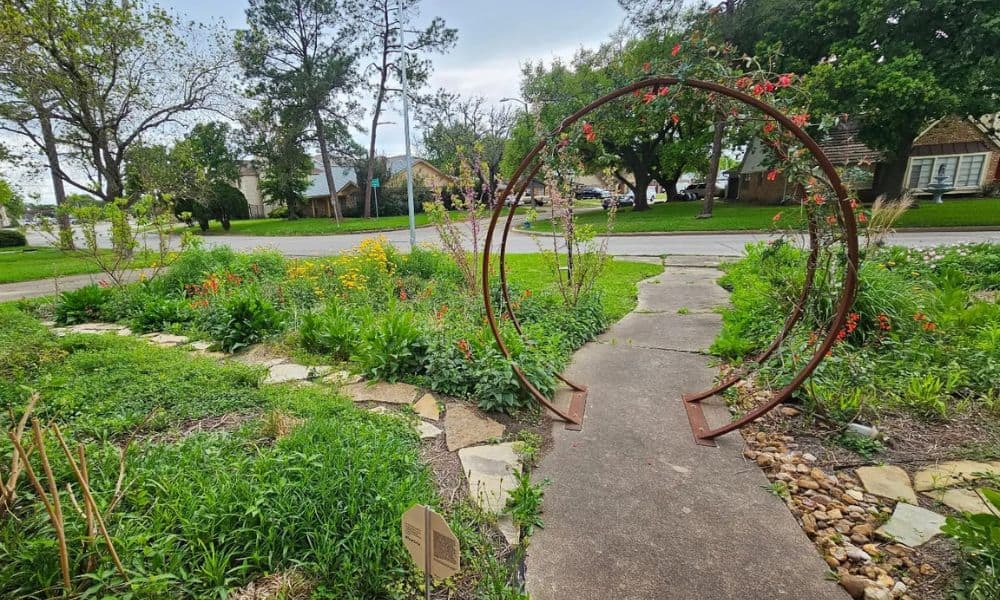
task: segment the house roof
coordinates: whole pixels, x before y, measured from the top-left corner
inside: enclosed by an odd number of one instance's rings
[[[394,175],[405,172],[406,168],[406,159],[405,155],[397,155],[385,158],[389,171]],[[455,178],[445,173],[428,161],[413,155],[412,160],[414,167],[419,163],[432,170],[439,176],[445,179],[452,180]]]
[[[869,147],[858,139],[859,126],[854,122],[849,121],[840,124],[829,130],[823,138],[818,140],[818,144],[829,160],[836,166],[841,166],[876,163],[884,160],[884,155],[880,152]],[[762,172],[768,170],[771,156],[756,139],[750,143],[739,170],[742,174]]]
[[[858,139],[858,134],[860,127],[856,122],[848,121],[836,126],[827,132],[827,134],[818,144],[831,162],[837,166],[854,165],[868,163],[875,163],[884,160],[884,155],[880,152],[869,147]]]
[[[324,170],[321,164],[317,164],[313,169],[313,173],[308,187],[304,193],[306,198],[327,197],[331,195],[327,183]],[[354,184],[356,187],[356,173],[354,168],[340,165],[332,165],[332,173],[335,185],[338,187],[338,193],[342,192],[348,184]]]

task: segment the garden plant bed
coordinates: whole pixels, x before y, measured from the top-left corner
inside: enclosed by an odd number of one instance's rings
[[[34,409],[60,491],[73,588],[114,596],[128,583],[140,597],[252,596],[258,592],[283,590],[291,597],[415,597],[423,586],[399,539],[399,517],[414,503],[429,503],[446,517],[462,543],[463,572],[436,587],[433,598],[519,599],[517,571],[538,512],[541,487],[517,476],[547,444],[547,420],[521,390],[482,322],[481,304],[446,254],[424,250],[401,256],[377,239],[350,253],[326,259],[289,260],[270,252],[239,254],[226,249],[189,250],[155,279],[111,288],[92,286],[56,297],[0,306],[0,429],[15,429],[33,391],[39,395]],[[567,308],[549,283],[549,268],[541,256],[515,256],[510,262],[518,308],[534,345],[511,345],[517,359],[543,387],[577,347],[636,305],[636,282],[661,271],[661,265],[609,262],[592,295]],[[9,515],[0,516],[0,573],[2,594],[57,594],[63,586],[57,530],[23,473]],[[118,569],[99,536],[90,544],[84,517],[67,508],[80,501],[61,490],[78,488],[69,461],[54,444],[56,423],[71,446],[81,446],[90,466],[90,485],[123,568]],[[14,449],[6,439],[0,441],[3,476]],[[32,456],[43,487],[51,480]],[[21,444],[34,448],[30,426]],[[506,498],[517,497],[506,516]]]
[[[981,244],[925,249],[867,248],[860,272],[860,285],[854,307],[834,346],[814,374],[796,393],[794,406],[784,406],[743,429],[746,457],[766,472],[770,491],[784,500],[839,581],[854,597],[879,600],[891,598],[938,599],[954,597],[982,599],[996,597],[999,547],[989,531],[1000,531],[1000,501],[993,490],[1000,488],[1000,389],[1000,309],[995,292],[1000,286],[1000,245]],[[801,277],[796,272],[801,252],[778,244],[748,246],[748,257],[724,267],[723,285],[730,287],[732,307],[723,311],[723,328],[712,351],[730,359],[755,352],[771,339]],[[766,361],[753,377],[725,392],[733,412],[743,413],[767,398],[807,356],[830,306],[820,302],[806,305],[802,324],[791,332],[785,351]]]

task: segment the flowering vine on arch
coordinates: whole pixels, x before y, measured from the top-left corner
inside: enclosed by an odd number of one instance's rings
[[[757,140],[766,155],[767,179],[781,177],[791,186],[794,203],[776,212],[773,223],[779,236],[771,245],[776,248],[791,242],[808,247],[801,287],[789,295],[789,314],[780,332],[765,351],[753,356],[713,387],[683,397],[697,443],[714,444],[713,439],[742,426],[789,399],[819,365],[851,322],[850,310],[856,290],[859,261],[857,222],[867,220],[853,193],[843,184],[840,174],[805,128],[810,124],[810,116],[792,75],[770,73],[753,58],[740,58],[748,68],[736,73],[728,47],[708,47],[701,50],[715,59],[683,64],[684,44],[676,44],[666,60],[678,74],[670,76],[651,75],[664,66],[653,62],[642,64],[643,76],[604,94],[566,117],[524,157],[492,212],[484,250],[482,288],[487,318],[501,352],[511,358],[499,329],[490,294],[492,244],[502,209],[510,193],[516,196],[501,232],[498,261],[504,316],[524,335],[509,302],[505,261],[506,244],[521,193],[540,172],[556,186],[563,186],[584,162],[571,154],[583,155],[591,166],[614,160],[606,151],[616,145],[605,143],[605,137],[620,135],[621,124],[601,118],[614,103],[623,103],[626,117],[660,131],[681,125],[692,110],[720,116],[737,136]],[[767,399],[740,419],[713,429],[707,424],[699,402],[734,385],[775,360],[802,364],[795,375],[779,389],[769,390]],[[582,425],[586,387],[564,380],[580,393],[568,411],[560,411],[534,387],[517,364],[512,363],[513,371],[537,400],[576,428]],[[786,348],[791,332],[804,327],[813,333],[805,347]],[[692,77],[692,73],[713,77],[709,80]],[[696,46],[697,39],[684,42]]]

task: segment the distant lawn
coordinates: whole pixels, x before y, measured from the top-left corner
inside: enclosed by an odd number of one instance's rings
[[[1,248],[0,253],[0,283],[9,283],[96,272],[101,271],[96,265],[72,253],[68,253],[52,248]],[[147,266],[153,262],[151,258],[136,258],[132,266],[136,268]]]
[[[636,212],[629,208],[623,208],[617,213],[613,229],[614,233],[657,232],[740,231],[767,230],[772,229],[775,213],[783,212],[782,225],[786,227],[794,223],[799,211],[796,206],[761,206],[716,202],[711,219],[695,219],[701,207],[701,202],[670,202],[653,205],[648,211]],[[897,228],[920,228],[974,226],[1000,226],[1000,198],[947,200],[941,205],[932,204],[929,200],[922,200],[918,207],[907,211],[896,224]],[[606,232],[607,216],[604,211],[583,213],[578,216],[578,223],[592,225],[599,232]],[[533,223],[532,229],[538,231],[552,231],[552,223],[546,219]],[[546,215],[544,208],[539,215]]]
[[[232,221],[230,232],[223,231],[220,223],[213,221],[206,235],[242,235],[265,236],[330,235],[373,231],[406,229],[409,225],[409,219],[406,215],[365,219],[361,218],[344,218],[339,226],[333,218],[301,218],[293,220],[283,219],[261,219]],[[420,227],[428,224],[428,216],[419,212],[415,217],[416,226]],[[202,233],[196,226],[193,230],[197,233]]]

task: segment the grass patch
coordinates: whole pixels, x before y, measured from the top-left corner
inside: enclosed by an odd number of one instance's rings
[[[52,248],[16,248],[0,250],[0,284],[100,272],[100,268],[90,261],[74,253]],[[132,268],[148,267],[155,259],[151,254],[137,257],[132,264]],[[112,255],[108,250],[107,255]]]
[[[797,206],[763,206],[716,202],[711,219],[695,219],[701,207],[701,202],[668,202],[651,206],[649,210],[640,213],[626,207],[617,213],[614,225],[614,233],[737,231],[762,231],[774,229],[774,216],[779,213],[783,214],[780,221],[781,227],[797,227],[800,223]],[[940,206],[925,200],[920,202],[919,208],[910,209],[895,223],[898,228],[964,227],[969,226],[1000,227],[1000,198],[947,200]],[[598,233],[606,232],[607,216],[603,210],[578,214],[577,224],[593,226]],[[546,232],[553,231],[553,223],[547,219],[534,222],[531,230]]]
[[[223,230],[220,223],[213,221],[205,235],[291,236],[330,235],[377,231],[399,230],[409,228],[409,215],[399,215],[367,219],[359,218],[344,218],[339,225],[331,218],[301,218],[293,220],[283,219],[256,219],[232,221],[229,232]],[[419,213],[415,215],[415,226],[421,227],[429,224],[427,214]],[[191,230],[199,234],[203,233],[199,228],[195,227]]]

